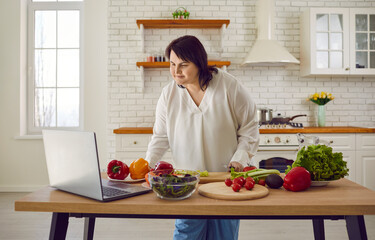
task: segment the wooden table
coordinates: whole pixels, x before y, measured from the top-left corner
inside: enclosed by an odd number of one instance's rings
[[[348,236],[350,240],[368,239],[363,215],[375,215],[375,192],[350,181],[345,178],[331,183],[325,187],[311,187],[307,190],[302,192],[290,192],[283,189],[271,189],[268,196],[260,199],[244,201],[231,201],[211,199],[202,196],[195,192],[190,198],[180,201],[171,201],[159,199],[155,194],[151,192],[143,195],[116,201],[104,203],[56,190],[50,187],[46,187],[38,191],[31,193],[15,202],[15,211],[53,212],[50,234],[50,239],[65,239],[69,217],[85,217],[84,239],[93,239],[95,218],[99,217],[130,218],[158,218],[162,219],[189,218],[258,219],[312,219],[314,230],[315,239],[324,239],[324,219],[346,219]]]

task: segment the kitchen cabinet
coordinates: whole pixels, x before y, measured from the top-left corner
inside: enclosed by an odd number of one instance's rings
[[[221,37],[220,40],[221,52],[223,48],[223,38],[226,27],[229,25],[230,21],[229,19],[185,19],[181,20],[163,19],[139,19],[136,21],[141,33],[141,44],[142,52],[145,53],[144,40],[144,29],[149,29],[182,28],[189,29],[204,28],[202,29],[208,28],[210,29],[215,28],[220,29],[220,33]],[[144,89],[144,68],[169,68],[169,62],[137,62],[137,67],[139,67],[141,72],[142,86],[142,93]],[[230,61],[209,61],[208,64],[211,65],[215,65],[220,68],[223,67],[226,71],[226,67],[230,65]]]
[[[373,172],[375,169],[375,134],[363,133],[358,133],[354,134],[315,134],[321,139],[330,142],[330,146],[332,147],[334,152],[342,152],[343,154],[344,161],[346,161],[349,169],[349,175],[347,178],[355,182],[371,189],[375,190],[375,175]]]
[[[356,155],[356,182],[370,189],[375,190],[375,176],[374,172],[375,168],[375,134],[356,134],[356,150],[357,148]]]
[[[375,8],[310,8],[301,14],[300,29],[300,72],[301,76],[351,75],[356,76],[375,75]]]
[[[147,148],[153,134],[116,134],[116,149],[115,158],[124,162],[128,165],[133,161],[137,159],[146,157]],[[161,160],[169,162],[173,164],[172,156],[170,150],[168,150]]]

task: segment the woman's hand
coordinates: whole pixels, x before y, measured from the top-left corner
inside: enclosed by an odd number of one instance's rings
[[[237,172],[241,172],[243,169],[243,165],[241,163],[234,161],[233,161],[229,163],[228,166],[228,172],[232,171],[229,169],[233,168],[235,168],[233,169]]]

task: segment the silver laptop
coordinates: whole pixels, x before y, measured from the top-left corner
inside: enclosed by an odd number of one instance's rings
[[[114,182],[101,178],[96,138],[95,132],[70,131],[60,130],[42,130],[50,186],[68,192],[83,196],[101,201],[110,201],[133,196],[146,193],[152,190],[144,187],[122,182]]]

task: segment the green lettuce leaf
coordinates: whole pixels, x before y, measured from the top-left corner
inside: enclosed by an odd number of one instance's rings
[[[300,166],[303,167],[310,172],[312,181],[321,181],[336,180],[344,177],[348,175],[349,170],[347,167],[347,163],[343,160],[343,156],[341,152],[335,153],[332,152],[332,148],[324,145],[311,145],[307,147],[304,147],[298,152],[296,160],[292,165],[287,168],[285,172],[286,174],[294,167]]]

